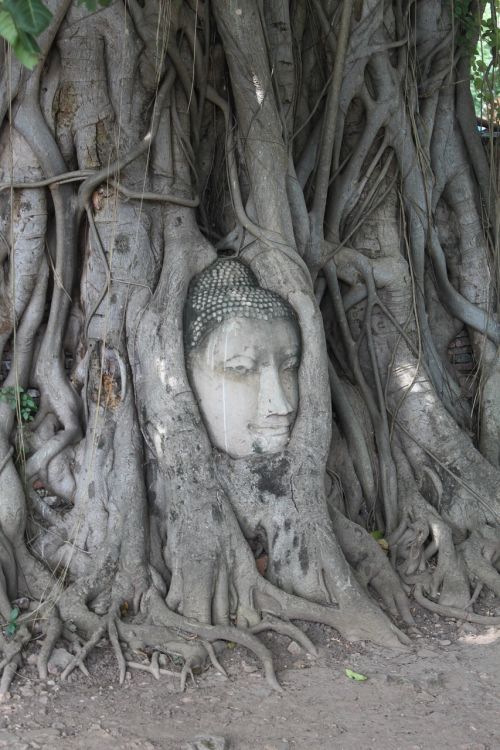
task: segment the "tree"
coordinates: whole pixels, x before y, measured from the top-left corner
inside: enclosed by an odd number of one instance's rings
[[[435,612],[481,622],[470,609],[471,593],[484,585],[499,594],[500,424],[497,297],[498,221],[494,172],[477,133],[469,82],[472,7],[427,0],[417,4],[317,0],[282,3],[235,0],[113,3],[90,11],[66,0],[51,0],[30,73],[3,47],[1,158],[1,338],[3,377],[0,429],[1,533],[0,612],[7,626],[1,638],[4,672],[0,691],[6,691],[34,623],[46,633],[38,663],[43,677],[53,645],[62,637],[82,646],[65,672],[69,673],[107,632],[124,679],[126,667],[120,643],[178,654],[184,659],[183,678],[207,655],[217,665],[213,642],[230,639],[260,655],[270,681],[276,685],[271,659],[256,633],[271,628],[315,649],[291,619],[328,623],[349,639],[366,639],[393,646],[410,642],[402,630],[413,625],[407,593]],[[235,460],[212,447],[188,378],[183,347],[183,312],[190,282],[218,255],[235,255],[296,311],[302,343],[298,412],[289,444],[281,453]],[[447,349],[463,329],[476,361],[473,383],[462,387]],[[266,576],[259,574],[254,560],[257,547],[268,555]],[[15,21],[16,4],[3,2]]]

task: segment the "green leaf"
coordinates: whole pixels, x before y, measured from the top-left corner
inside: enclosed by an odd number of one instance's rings
[[[346,676],[355,681],[366,681],[368,678],[364,675],[351,670],[352,669],[346,668],[345,671]]]
[[[14,607],[10,612],[9,619],[11,622],[14,622],[17,618],[19,615],[20,611],[18,607]]]
[[[84,5],[90,11],[96,11],[98,5],[105,7],[109,6],[112,0],[78,0],[78,5]]]
[[[18,36],[18,32],[13,19],[10,13],[6,10],[0,9],[0,34],[9,44],[13,45],[16,43]]]
[[[16,625],[13,623],[9,623],[6,628],[6,634],[10,636],[12,636],[15,634],[16,630]]]
[[[52,18],[52,12],[39,0],[3,0],[3,7],[10,12],[18,29],[27,33],[38,35],[46,29]]]
[[[18,40],[13,47],[14,52],[17,58],[23,65],[31,70],[35,68],[39,60],[39,48],[35,40],[31,35],[23,31],[20,31]]]
[[[384,532],[380,530],[375,530],[369,533],[371,534],[371,535],[375,540],[379,540],[384,538]]]

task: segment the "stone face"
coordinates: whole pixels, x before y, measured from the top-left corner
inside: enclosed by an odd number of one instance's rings
[[[296,324],[290,320],[251,320],[236,318],[224,321],[207,336],[202,345],[191,352],[187,358],[191,384],[198,401],[203,418],[213,444],[234,458],[239,458],[257,454],[271,454],[280,452],[286,447],[298,408],[298,368],[300,360],[300,341]]]
[[[189,379],[213,445],[234,458],[241,458],[257,454],[279,453],[286,447],[298,408],[298,370],[301,352],[300,334],[294,309],[277,294],[261,287],[251,269],[240,261],[219,259],[193,280],[188,293],[184,315],[184,341]]]

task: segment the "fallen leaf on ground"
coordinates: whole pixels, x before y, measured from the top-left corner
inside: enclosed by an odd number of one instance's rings
[[[356,672],[346,667],[345,672],[346,676],[353,680],[358,681],[366,681],[368,678],[364,675]]]

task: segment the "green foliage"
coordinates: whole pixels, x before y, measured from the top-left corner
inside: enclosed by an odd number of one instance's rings
[[[93,11],[97,10],[98,6],[105,7],[111,4],[111,0],[78,0],[78,5],[84,5],[88,10]]]
[[[358,673],[346,667],[345,672],[346,676],[355,681],[362,682],[367,680],[368,678],[364,675],[360,673]]]
[[[487,0],[482,16],[472,11],[470,0],[454,0],[454,12],[459,28],[459,46],[469,55],[471,63],[471,90],[475,105],[476,114],[480,117],[496,122],[500,121],[500,72],[499,68],[500,54],[500,30],[498,22],[500,14],[500,0]]]
[[[19,411],[22,422],[27,422],[32,421],[38,409],[37,405],[33,398],[22,388],[10,386],[8,387],[0,387],[0,400],[8,404],[12,409],[17,411],[18,403],[19,405]]]
[[[52,12],[43,4],[42,0],[0,0],[0,34],[9,44],[18,60],[29,69],[33,69],[39,62],[40,50],[35,38],[46,29],[52,18]],[[109,5],[112,0],[78,0],[78,5],[84,5],[88,10],[93,11],[97,10],[98,6],[105,7]]]
[[[15,633],[18,627],[17,619],[19,615],[20,611],[16,606],[10,612],[9,621],[5,629],[5,634],[12,637]]]
[[[30,69],[34,68],[38,62],[40,50],[35,38],[46,29],[52,19],[52,12],[39,0],[0,0],[0,34],[11,46],[14,53],[21,63]]]

